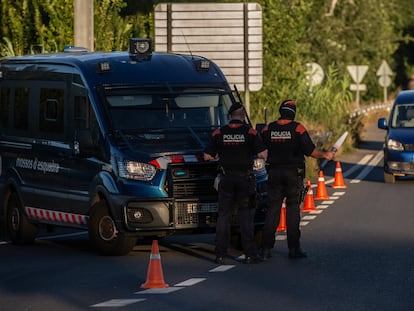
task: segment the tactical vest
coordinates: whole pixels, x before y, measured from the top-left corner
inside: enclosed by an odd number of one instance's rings
[[[268,148],[268,158],[267,162],[272,166],[295,167],[301,168],[304,164],[305,158],[300,146],[300,134],[296,130],[299,123],[293,121],[283,125],[278,123],[276,121],[268,124],[268,130],[263,133],[264,134],[263,138],[264,142]]]
[[[253,154],[254,150],[253,140],[254,136],[249,133],[250,128],[244,125],[236,124],[230,124],[221,128],[219,138],[221,147],[220,162],[221,166],[226,170],[247,171],[251,171],[253,164]]]

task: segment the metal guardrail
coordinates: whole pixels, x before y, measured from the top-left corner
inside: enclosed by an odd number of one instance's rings
[[[350,119],[357,117],[361,115],[366,115],[371,112],[377,110],[387,109],[391,109],[393,102],[391,101],[384,103],[373,104],[366,107],[357,109],[351,112],[349,118],[350,116]]]
[[[349,124],[351,124],[355,118],[357,118],[361,116],[365,116],[372,112],[385,109],[390,110],[392,106],[393,102],[394,101],[388,101],[390,102],[372,104],[368,106],[354,110],[349,115]],[[323,146],[327,144],[330,140],[332,136],[333,133],[330,131],[322,133],[316,133],[312,134],[312,131],[309,131],[312,139],[314,143],[318,148]]]

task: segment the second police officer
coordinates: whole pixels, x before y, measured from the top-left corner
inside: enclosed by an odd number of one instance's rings
[[[231,106],[229,110],[230,123],[214,131],[209,142],[204,151],[204,160],[212,160],[218,158],[222,172],[222,176],[218,186],[218,216],[216,228],[216,263],[223,264],[225,259],[230,242],[231,232],[231,221],[234,208],[237,207],[238,212],[242,247],[246,257],[245,262],[248,264],[257,263],[261,260],[256,247],[254,236],[254,215],[249,204],[249,199],[255,191],[255,179],[252,171],[254,158],[257,157],[264,159],[267,157],[267,150],[260,138],[256,130],[252,128],[245,123],[246,113],[244,108],[241,104],[237,103]]]
[[[274,246],[275,242],[275,231],[279,223],[283,200],[286,199],[286,215],[287,237],[287,245],[289,249],[289,258],[301,258],[306,257],[306,253],[302,249],[300,243],[300,206],[301,202],[300,198],[303,190],[303,183],[305,176],[305,156],[309,156],[315,158],[323,158],[331,160],[335,154],[331,151],[325,152],[317,149],[311,139],[305,127],[298,122],[294,121],[296,114],[296,103],[291,100],[284,100],[279,108],[280,118],[270,123],[263,128],[262,133],[263,140],[268,149],[268,181],[267,185],[268,199],[268,208],[263,229],[262,246],[262,256],[266,259],[271,258],[271,250]]]

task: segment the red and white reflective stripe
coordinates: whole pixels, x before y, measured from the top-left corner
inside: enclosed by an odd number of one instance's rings
[[[81,225],[87,225],[89,218],[88,216],[70,213],[66,213],[62,212],[36,208],[30,207],[26,207],[26,211],[30,219],[34,219],[45,220],[49,221],[67,223]]]
[[[203,161],[203,159],[201,155],[172,155],[170,156],[163,156],[153,160],[148,163],[155,165],[153,166],[155,166],[160,169],[167,169],[168,164],[170,163],[199,162]]]

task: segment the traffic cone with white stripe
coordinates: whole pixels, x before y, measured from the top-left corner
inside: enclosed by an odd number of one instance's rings
[[[317,211],[314,201],[313,192],[311,184],[311,183],[308,179],[307,184],[307,193],[305,197],[304,204],[303,208],[302,209],[303,212],[308,212]]]
[[[343,177],[342,172],[341,166],[339,161],[337,161],[336,164],[335,176],[334,180],[334,184],[333,184],[332,188],[346,188]]]
[[[282,231],[286,231],[287,230],[286,221],[286,206],[285,199],[282,204],[282,206],[280,216],[280,220],[277,229],[278,232]]]
[[[327,193],[325,181],[323,173],[322,169],[321,171],[320,169],[319,174],[317,188],[317,192],[315,198],[315,200],[324,200],[329,199],[329,197]]]
[[[141,288],[166,288],[170,286],[164,282],[163,272],[161,264],[161,258],[159,252],[158,241],[153,239],[148,271],[147,274],[147,278],[146,282],[141,285]]]

